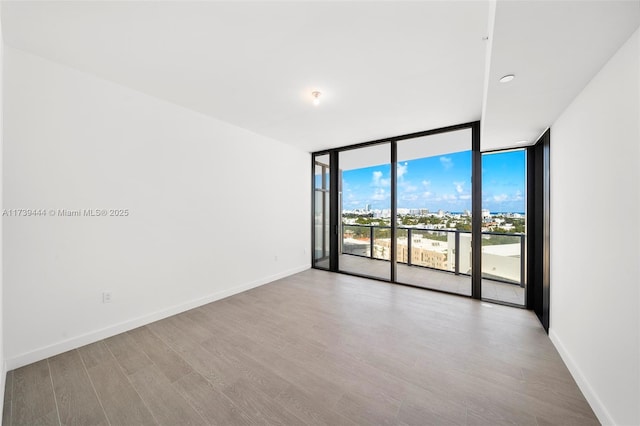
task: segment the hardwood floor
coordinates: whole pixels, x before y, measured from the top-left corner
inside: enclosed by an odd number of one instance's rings
[[[429,291],[316,270],[310,270],[10,372],[6,384],[3,425],[147,425],[256,425],[503,425],[590,425],[599,423],[532,312]]]

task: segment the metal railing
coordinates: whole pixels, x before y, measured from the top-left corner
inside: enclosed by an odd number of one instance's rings
[[[470,275],[471,261],[471,231],[397,226],[396,231],[396,239],[404,241],[406,237],[406,259],[400,259],[396,256],[397,263],[452,272],[458,275]],[[483,242],[482,247],[483,278],[518,285],[525,287],[525,269],[526,235],[518,233],[509,233],[482,231]],[[376,225],[342,224],[342,233],[340,253],[390,261],[391,226]],[[468,241],[468,261],[461,263],[461,236]],[[431,263],[422,261],[414,262],[413,256],[418,249],[421,255],[428,253],[433,257]],[[515,247],[507,247],[511,250],[498,250],[484,249],[490,247],[495,247],[519,244],[519,250],[514,254]],[[433,256],[446,263],[448,268],[439,267],[434,265]],[[429,240],[432,247],[439,247],[436,251],[424,247],[423,240]],[[445,252],[442,246],[432,244],[436,241],[448,245]],[[404,254],[402,250],[395,250],[399,254]],[[346,237],[349,233],[353,235],[351,239]],[[518,265],[514,259],[518,259]]]

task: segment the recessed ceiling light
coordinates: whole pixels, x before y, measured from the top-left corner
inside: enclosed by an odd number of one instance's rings
[[[507,83],[511,81],[515,78],[515,75],[513,74],[508,74],[499,79],[500,83]]]
[[[320,101],[319,97],[321,96],[321,92],[317,91],[313,91],[315,92],[312,92],[313,100],[313,104],[317,106],[318,104],[319,106]]]

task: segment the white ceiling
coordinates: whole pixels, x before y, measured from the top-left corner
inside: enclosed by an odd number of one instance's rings
[[[588,2],[500,1],[496,5],[488,1],[358,2],[299,1],[291,2],[190,2],[2,1],[3,38],[8,45],[59,62],[310,151],[339,146],[483,119],[483,150],[510,145],[521,138],[531,141],[549,125],[640,23],[640,1],[592,1]],[[518,75],[508,86],[496,84],[496,78],[509,71]],[[310,104],[313,89],[323,92],[318,108]]]
[[[519,140],[526,141],[525,145],[535,143],[538,138],[554,121],[628,38],[640,24],[640,1],[615,1],[497,1],[491,44],[491,57],[488,74],[482,123],[482,149],[487,150],[515,146]],[[498,79],[507,74],[515,74],[516,78],[510,83],[500,83]]]

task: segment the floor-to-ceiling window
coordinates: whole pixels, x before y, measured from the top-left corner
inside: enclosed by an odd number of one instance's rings
[[[314,156],[313,169],[313,239],[313,265],[318,268],[329,269],[330,251],[330,230],[329,215],[331,206],[329,185],[330,181],[330,156],[328,154],[324,155]]]
[[[524,150],[518,150],[481,154],[478,122],[463,125],[391,138],[327,151],[314,154],[314,219],[314,266],[325,269],[511,304],[523,306],[525,290],[525,191],[526,159]]]
[[[471,278],[472,266],[471,234],[472,226],[472,132],[470,128],[397,141],[397,174],[396,178],[397,198],[396,237],[397,259],[396,282],[471,296],[472,292]]]
[[[512,150],[484,153],[482,157],[482,281],[482,298],[522,306],[525,306],[526,284],[526,168],[527,161],[525,149]]]
[[[391,276],[391,252],[392,188],[391,149],[390,143],[382,143],[339,152],[339,183],[341,228],[340,233],[340,254],[338,263],[340,271],[389,280]]]

